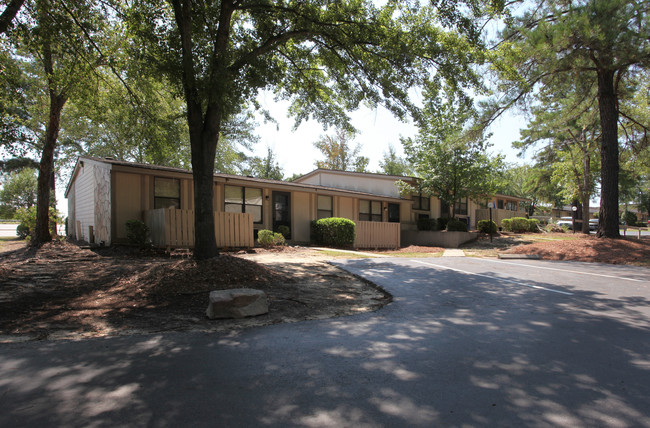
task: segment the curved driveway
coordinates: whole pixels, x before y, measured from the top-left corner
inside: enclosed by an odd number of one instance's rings
[[[394,295],[394,302],[377,312],[344,318],[264,327],[230,335],[183,333],[64,342],[39,342],[0,345],[0,427],[51,426],[307,426],[419,426],[650,427],[650,270],[642,268],[536,261],[505,261],[465,258],[393,259],[346,260],[335,264],[368,278]]]

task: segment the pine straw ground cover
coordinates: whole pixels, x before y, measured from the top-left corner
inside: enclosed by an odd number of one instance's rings
[[[256,254],[224,255],[200,263],[184,255],[172,256],[157,252],[120,248],[92,251],[70,243],[55,241],[36,251],[24,247],[0,254],[0,341],[70,338],[170,331],[228,331],[244,327],[323,318],[375,310],[389,302],[391,297],[373,286],[329,265],[314,257],[297,260],[293,250],[287,250],[293,257],[289,263],[282,263],[283,254],[261,254],[273,258],[277,263],[260,264],[254,261]],[[208,320],[205,316],[209,291],[241,287],[261,289],[269,295],[270,314],[240,320]]]
[[[552,240],[541,241],[513,247],[503,253],[520,254],[532,254],[539,255],[542,259],[553,260],[571,260],[600,263],[637,265],[650,267],[650,239],[623,238],[619,239],[597,238],[592,235],[577,235],[576,239]]]

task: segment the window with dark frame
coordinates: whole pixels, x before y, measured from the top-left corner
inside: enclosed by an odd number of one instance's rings
[[[359,221],[369,221],[382,222],[382,204],[380,201],[360,200],[359,203]]]
[[[455,210],[455,214],[460,215],[467,215],[468,213],[468,208],[467,199],[464,199],[464,201],[457,201],[454,205]]]
[[[507,201],[505,207],[506,210],[510,210],[515,211],[517,210],[517,203],[512,201]]]
[[[317,219],[320,219],[333,217],[333,197],[329,196],[318,195],[317,208]]]
[[[448,203],[444,201],[441,200],[440,202],[441,206],[440,213],[440,217],[447,218],[445,217],[449,217],[450,213],[450,207]]]
[[[502,199],[498,199],[500,200],[497,200],[497,208],[499,209],[503,209],[504,207],[504,201]]]
[[[155,177],[154,180],[154,209],[173,207],[179,209],[180,207],[180,179]]]
[[[412,195],[413,205],[413,209],[416,210],[429,211],[430,209],[430,198],[427,196],[423,196],[422,193],[418,193],[420,194],[416,194]]]
[[[226,185],[225,188],[225,211],[235,213],[248,213],[252,214],[254,223],[258,224],[262,224],[262,204],[263,202],[262,189]]]

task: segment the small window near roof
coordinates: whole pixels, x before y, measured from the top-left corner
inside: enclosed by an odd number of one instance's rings
[[[317,218],[319,219],[333,217],[333,204],[332,197],[328,196],[318,195],[318,207]]]
[[[162,178],[156,177],[154,180],[154,209],[163,208],[170,208],[168,207],[180,208],[180,180],[171,178]]]

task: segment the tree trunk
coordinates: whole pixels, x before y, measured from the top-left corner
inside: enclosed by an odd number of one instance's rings
[[[52,237],[50,232],[49,215],[52,176],[54,169],[54,152],[56,147],[60,126],[60,119],[62,110],[67,99],[65,96],[57,95],[50,91],[50,108],[49,117],[43,149],[39,167],[39,173],[37,183],[37,210],[36,225],[31,237],[31,245],[37,247],[46,242],[51,241]]]
[[[590,212],[589,214],[590,206],[590,198],[591,194],[590,187],[590,156],[588,152],[588,147],[585,143],[585,152],[583,157],[584,161],[583,172],[583,181],[581,199],[582,197],[582,215],[583,221],[581,230],[583,234],[590,234],[589,224]]]
[[[606,70],[598,70],[598,99],[601,129],[601,195],[599,219],[598,237],[619,238],[619,195],[618,184],[619,176],[618,119],[617,101],[614,86],[614,71]]]
[[[214,168],[218,136],[218,132],[214,132],[213,127],[209,127],[198,134],[190,129],[192,160],[194,199],[195,239],[194,257],[199,260],[215,257],[219,254],[216,243],[214,220]]]

